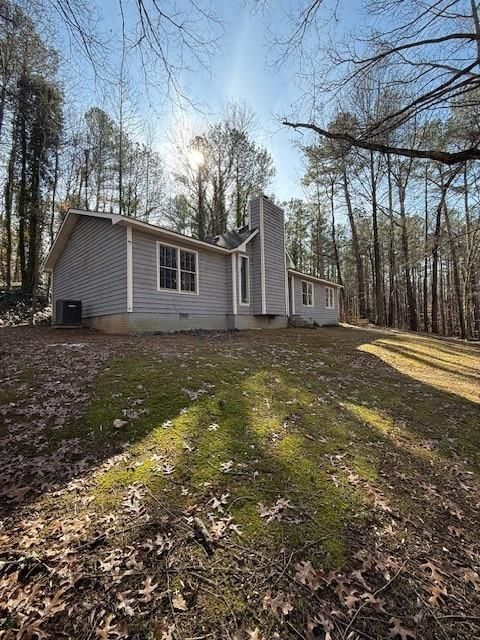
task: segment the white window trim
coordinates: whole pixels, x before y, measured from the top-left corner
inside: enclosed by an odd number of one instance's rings
[[[250,256],[242,254],[238,254],[238,281],[239,303],[240,306],[250,306],[251,301],[250,280]],[[247,302],[242,302],[241,279],[241,261],[244,257],[247,261]]]
[[[306,280],[301,280],[301,285],[302,305],[308,307],[314,307],[315,303],[314,298],[314,283]],[[311,294],[312,303],[310,304],[305,304],[303,301],[303,286],[304,282],[307,286],[307,293],[309,285],[311,287],[312,295]],[[307,294],[307,300],[308,298],[308,292]]]
[[[199,268],[198,251],[185,247],[161,241],[156,241],[157,283],[157,291],[163,293],[168,293],[186,295],[199,295]],[[161,288],[160,285],[160,247],[161,245],[170,247],[176,250],[177,266],[177,289]],[[180,250],[195,254],[195,264],[196,266],[195,277],[196,291],[181,291],[181,286]]]
[[[335,291],[333,287],[330,287],[326,286],[325,289],[325,305],[326,309],[335,309]],[[327,301],[328,297],[327,295],[327,291],[331,291],[331,295],[332,305],[327,305]]]

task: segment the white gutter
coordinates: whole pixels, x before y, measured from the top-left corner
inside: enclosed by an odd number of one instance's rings
[[[288,269],[289,273],[301,278],[305,280],[309,280],[327,285],[328,286],[340,288],[344,288],[343,285],[340,285],[337,283],[323,279],[300,272],[293,269]]]
[[[205,241],[200,240],[154,225],[149,224],[133,218],[126,218],[122,216],[115,216],[119,219],[112,220],[112,224],[122,224],[131,225],[147,232],[151,234],[166,237],[178,242],[181,242],[195,246],[207,248],[213,251],[225,254],[231,253],[231,250],[216,245]]]

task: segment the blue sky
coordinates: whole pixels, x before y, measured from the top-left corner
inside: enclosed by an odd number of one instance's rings
[[[286,70],[273,74],[266,70],[267,36],[261,15],[251,13],[240,0],[225,3],[223,13],[226,24],[223,54],[213,60],[212,78],[206,80],[201,74],[189,80],[187,87],[194,97],[207,104],[213,118],[221,112],[222,104],[229,100],[244,101],[256,112],[259,126],[257,138],[272,154],[277,170],[277,175],[274,181],[273,190],[278,198],[285,199],[301,194],[299,182],[302,172],[301,156],[292,142],[294,135],[280,124],[279,118],[296,98],[294,83],[291,76],[291,71]]]
[[[289,112],[298,99],[294,68],[286,66],[274,74],[267,69],[269,40],[264,16],[259,12],[253,13],[245,0],[212,0],[212,5],[223,21],[225,32],[216,55],[211,60],[211,73],[199,70],[182,78],[184,88],[191,99],[203,106],[201,112],[190,111],[187,115],[166,109],[160,89],[151,89],[147,97],[140,77],[133,72],[132,78],[135,89],[138,115],[140,123],[149,119],[153,122],[155,144],[160,151],[170,155],[167,139],[175,128],[183,127],[186,118],[195,126],[201,127],[219,117],[226,101],[245,101],[256,113],[259,126],[256,136],[257,141],[265,146],[272,155],[277,171],[271,190],[282,200],[303,195],[300,182],[303,171],[301,155],[293,142],[302,138],[280,123],[281,116]],[[112,35],[120,31],[119,9],[118,0],[105,0],[99,5],[103,18],[102,26],[109,29]],[[274,9],[270,14],[270,28],[275,30],[281,29],[285,22],[280,0],[275,0]],[[348,5],[347,24],[352,22],[360,4],[360,0],[350,0]],[[92,91],[86,91],[85,102],[94,101],[95,97]],[[93,80],[89,79],[87,73],[83,81],[93,87]]]

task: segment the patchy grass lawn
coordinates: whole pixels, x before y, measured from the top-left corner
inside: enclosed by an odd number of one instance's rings
[[[129,338],[22,328],[2,331],[4,374],[1,394],[0,465],[3,518],[0,528],[0,638],[204,639],[339,638],[480,638],[479,474],[480,458],[480,349],[460,342],[395,332],[345,329],[295,330],[212,335]]]

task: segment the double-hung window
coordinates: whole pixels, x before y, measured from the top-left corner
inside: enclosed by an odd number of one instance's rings
[[[306,281],[302,281],[302,301],[304,306],[308,306],[310,307],[314,305],[313,283]]]
[[[158,289],[183,293],[189,293],[196,294],[198,291],[198,277],[197,273],[198,265],[198,256],[197,252],[158,242],[157,244],[158,266]]]
[[[246,256],[240,256],[240,304],[245,305],[250,305],[250,283],[249,262],[249,258]]]
[[[326,287],[325,290],[325,305],[327,309],[333,309],[335,304],[334,291],[335,290],[331,287]]]

